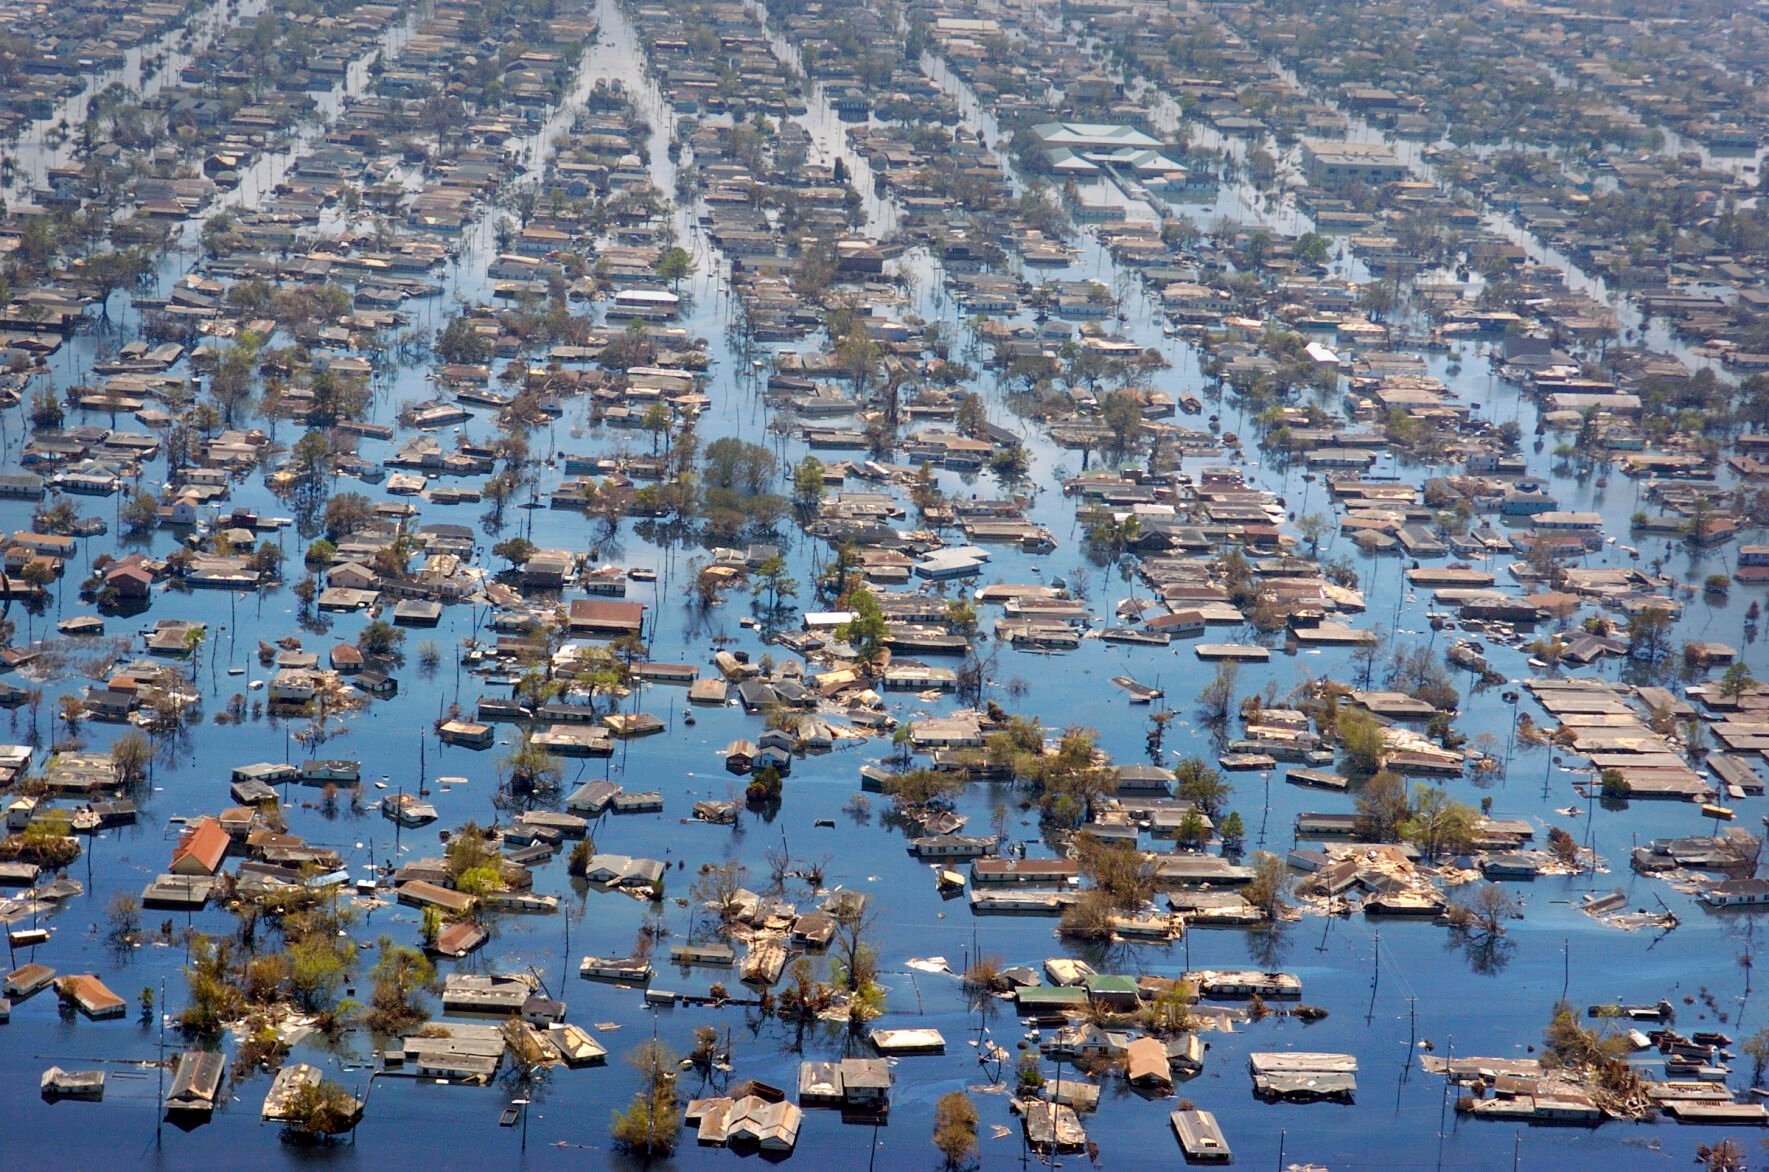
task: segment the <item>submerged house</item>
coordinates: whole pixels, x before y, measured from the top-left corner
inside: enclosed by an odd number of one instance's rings
[[[178,1056],[174,1075],[165,1098],[167,1114],[211,1114],[220,1100],[222,1079],[226,1070],[226,1057],[217,1051],[187,1050]]]
[[[174,851],[169,870],[171,874],[196,877],[213,876],[220,868],[232,840],[218,819],[205,818],[185,833]]]

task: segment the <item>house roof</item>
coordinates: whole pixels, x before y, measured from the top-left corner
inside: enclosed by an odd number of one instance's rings
[[[638,627],[643,621],[644,605],[639,603],[593,599],[578,599],[571,602],[569,610],[569,619],[572,625]]]
[[[1049,122],[1036,125],[1032,130],[1046,147],[1068,147],[1075,148],[1098,147],[1129,147],[1159,149],[1162,145],[1159,140],[1130,126],[1121,125],[1066,122]]]
[[[182,864],[187,872],[194,865],[211,874],[218,870],[227,850],[230,840],[226,831],[216,818],[205,818],[186,832],[172,856],[171,869],[178,873]]]
[[[1167,1083],[1171,1082],[1171,1077],[1166,1047],[1159,1040],[1148,1037],[1134,1039],[1126,1048],[1127,1075],[1132,1082],[1152,1081]]]

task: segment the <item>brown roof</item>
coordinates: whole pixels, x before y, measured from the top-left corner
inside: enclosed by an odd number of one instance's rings
[[[570,602],[569,621],[572,626],[606,629],[638,629],[643,621],[644,605],[639,603],[607,600],[581,599]]]
[[[72,974],[59,978],[56,983],[58,995],[65,1000],[75,1001],[88,1013],[96,1016],[117,1013],[126,1007],[124,1000],[112,991],[94,974]]]
[[[1171,1075],[1165,1046],[1158,1039],[1143,1037],[1131,1041],[1126,1048],[1127,1074],[1131,1082],[1154,1082],[1171,1084]]]
[[[475,898],[468,894],[419,880],[414,880],[398,886],[397,895],[400,900],[412,905],[432,904],[449,910],[461,912],[470,911],[476,902]]]
[[[482,926],[470,920],[461,920],[447,927],[438,935],[434,947],[438,953],[448,956],[462,956],[476,948],[486,940],[488,934]]]
[[[213,875],[219,868],[230,842],[229,837],[217,819],[206,817],[185,833],[173,854],[170,869],[173,873],[186,875],[198,873]]]

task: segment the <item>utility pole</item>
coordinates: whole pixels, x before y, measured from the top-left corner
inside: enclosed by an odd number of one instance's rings
[[[156,1146],[161,1142],[165,1110],[164,1087],[164,1075],[166,982],[162,976],[160,1001],[157,1007],[159,1015],[156,1105]]]
[[[1410,1071],[1411,1061],[1417,1046],[1416,1029],[1416,997],[1409,995],[1409,1041],[1406,1064],[1403,1070],[1403,1076]]]

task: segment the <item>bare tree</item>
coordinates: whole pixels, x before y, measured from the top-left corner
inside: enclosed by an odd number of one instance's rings
[[[719,931],[723,931],[740,910],[740,896],[748,869],[740,861],[733,859],[721,864],[705,864],[690,888],[690,896],[694,904],[713,913],[719,919]]]
[[[1520,915],[1521,905],[1517,897],[1496,883],[1486,882],[1476,888],[1468,900],[1451,904],[1449,915],[1452,925],[1466,933],[1490,940],[1497,940],[1505,935],[1508,922]]]

